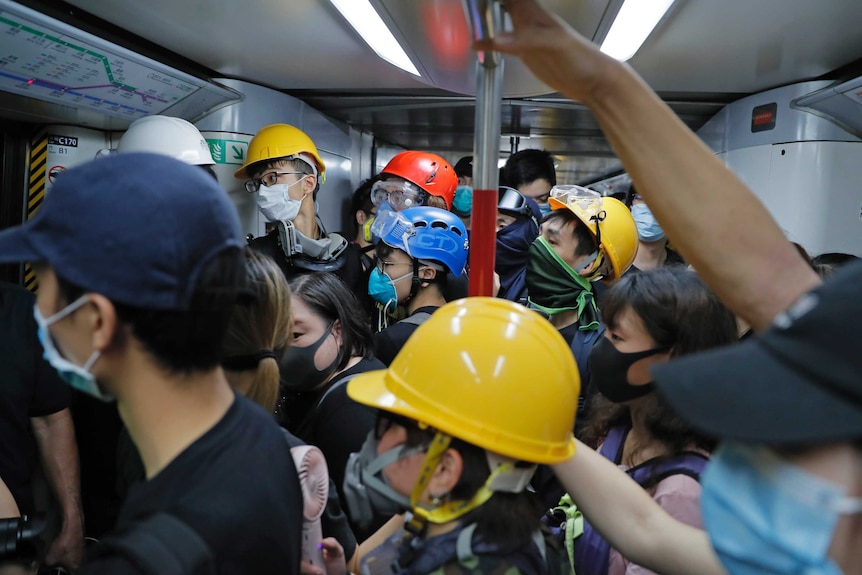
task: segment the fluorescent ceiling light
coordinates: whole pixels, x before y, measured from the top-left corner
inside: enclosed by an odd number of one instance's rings
[[[633,57],[673,3],[675,0],[625,0],[601,45],[601,51],[620,61],[626,61]]]
[[[416,76],[420,76],[418,71],[402,48],[368,0],[330,0],[333,4],[356,31],[375,52],[378,56],[392,64]]]

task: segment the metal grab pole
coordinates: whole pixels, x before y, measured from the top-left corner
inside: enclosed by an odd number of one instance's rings
[[[474,183],[471,223],[470,272],[468,292],[470,296],[492,296],[495,263],[496,223],[499,172],[497,164],[499,153],[503,64],[500,54],[493,52],[478,52],[477,85],[475,112],[473,177]],[[470,20],[474,40],[492,38],[502,30],[502,6],[499,0],[465,0]]]

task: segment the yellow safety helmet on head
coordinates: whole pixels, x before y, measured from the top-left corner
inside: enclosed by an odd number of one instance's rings
[[[273,124],[260,129],[249,143],[245,164],[234,173],[235,177],[239,179],[246,179],[250,177],[247,170],[253,164],[269,160],[286,158],[293,159],[302,159],[312,165],[319,175],[320,184],[325,181],[325,164],[321,158],[314,143],[306,133],[296,127],[285,124]]]
[[[408,417],[448,435],[509,458],[536,463],[553,464],[569,459],[575,451],[573,432],[580,386],[579,374],[569,347],[556,329],[537,313],[515,303],[497,298],[472,297],[451,302],[440,308],[409,338],[388,369],[356,375],[348,384],[347,394],[357,402]]]
[[[559,185],[552,188],[549,201],[552,210],[567,209],[574,213],[593,235],[599,247],[599,252],[594,269],[599,270],[606,259],[610,265],[612,272],[604,275],[606,280],[617,280],[633,264],[638,248],[637,227],[629,209],[620,201],[611,197],[602,197],[598,192],[574,185]]]

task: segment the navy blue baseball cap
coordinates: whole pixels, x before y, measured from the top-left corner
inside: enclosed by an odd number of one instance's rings
[[[48,264],[59,277],[88,291],[99,293],[114,301],[139,308],[161,310],[187,310],[201,269],[215,256],[228,249],[240,250],[244,243],[236,209],[226,194],[206,171],[163,155],[129,152],[98,159],[66,171],[59,176],[36,215],[24,224],[0,232],[0,262],[42,262]]]
[[[684,357],[651,368],[657,388],[678,415],[694,427],[717,438],[780,445],[847,441],[862,439],[862,292],[862,262],[842,270],[818,288],[806,294],[776,318],[769,329],[734,345]]]

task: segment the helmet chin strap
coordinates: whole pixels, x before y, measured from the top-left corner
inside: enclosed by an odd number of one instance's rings
[[[450,501],[431,507],[420,502],[420,498],[425,491],[444,454],[450,446],[452,437],[441,432],[437,432],[429,447],[419,476],[410,496],[411,513],[405,526],[408,532],[415,534],[423,533],[428,523],[444,524],[455,520],[487,502],[496,491],[519,492],[523,490],[535,470],[535,465],[523,470],[516,469],[515,462],[499,458],[489,459],[489,466],[494,467],[485,482],[470,499]]]

